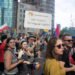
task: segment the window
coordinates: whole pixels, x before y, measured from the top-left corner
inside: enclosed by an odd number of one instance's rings
[[[22,9],[20,9],[20,12],[22,12]]]
[[[22,22],[22,19],[18,20],[21,22]]]
[[[24,26],[23,24],[23,29],[25,29]]]
[[[20,14],[20,17],[22,17],[22,14]]]
[[[25,14],[24,13],[23,18],[25,18]]]
[[[24,12],[25,14],[25,9]]]
[[[19,27],[19,30],[21,30],[21,24]]]
[[[21,3],[20,6],[22,9],[24,7]]]

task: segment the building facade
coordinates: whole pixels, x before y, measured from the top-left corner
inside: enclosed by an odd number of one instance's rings
[[[34,5],[36,9],[35,11],[43,12],[48,13],[52,15],[52,22],[51,29],[53,30],[51,30],[53,34],[54,26],[54,20],[55,8],[55,0],[20,0],[21,3],[25,3],[30,5]]]
[[[3,10],[4,9],[0,8],[0,26],[2,26],[3,22]]]
[[[0,0],[0,26],[2,26],[3,22],[3,7],[4,3],[3,5],[4,0]]]
[[[33,5],[38,6],[39,11],[43,12],[50,13],[54,15],[55,9],[55,0],[20,0],[20,2],[29,4]]]
[[[3,7],[4,3],[3,5],[4,1],[5,0],[0,0],[0,8]]]
[[[54,27],[54,19],[55,15],[54,17],[55,11],[55,0],[40,0],[40,8],[39,8],[41,12],[49,13],[52,14],[52,23],[51,28],[52,30],[51,29],[53,35]]]
[[[24,33],[28,31],[30,31],[34,32],[35,30],[36,29],[24,28],[24,25],[25,13],[26,10],[31,10],[36,11],[36,7],[33,5],[23,3],[19,2],[18,4],[18,8],[17,21],[17,32],[20,33]]]

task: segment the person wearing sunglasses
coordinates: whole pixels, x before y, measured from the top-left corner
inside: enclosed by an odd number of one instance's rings
[[[57,38],[54,37],[50,39],[47,46],[46,55],[46,59],[44,65],[44,75],[65,75],[65,70],[63,65],[63,68],[61,64],[61,61],[59,61],[60,59],[60,55],[64,54],[63,53],[64,48],[63,45],[64,47],[62,40],[58,38]],[[63,64],[64,65],[64,62]]]
[[[62,56],[61,57],[61,61],[65,62],[65,65],[63,65],[67,68],[66,69],[74,67],[74,65],[72,65],[69,58],[70,58],[70,53],[72,49],[73,43],[72,36],[69,34],[64,34],[62,37],[63,42],[65,46],[64,47],[64,51]],[[75,75],[75,73],[72,69],[70,72],[66,72],[66,75]]]

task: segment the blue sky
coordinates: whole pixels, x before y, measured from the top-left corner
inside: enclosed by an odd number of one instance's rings
[[[56,0],[55,7],[55,25],[59,23],[60,25],[61,23],[61,28],[74,26],[75,28],[75,0]]]

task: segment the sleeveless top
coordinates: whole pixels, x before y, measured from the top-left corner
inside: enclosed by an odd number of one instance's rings
[[[6,62],[5,59],[7,52],[11,54],[12,54],[12,59],[11,63],[13,64],[17,62],[18,60],[17,61],[17,57],[14,53],[14,50],[10,51],[12,50],[8,50],[5,52],[4,59],[4,64]],[[9,74],[7,75],[12,74],[17,74],[18,70],[18,68],[16,67],[12,69],[13,70],[7,71],[6,68],[4,72],[6,73],[4,74]]]

